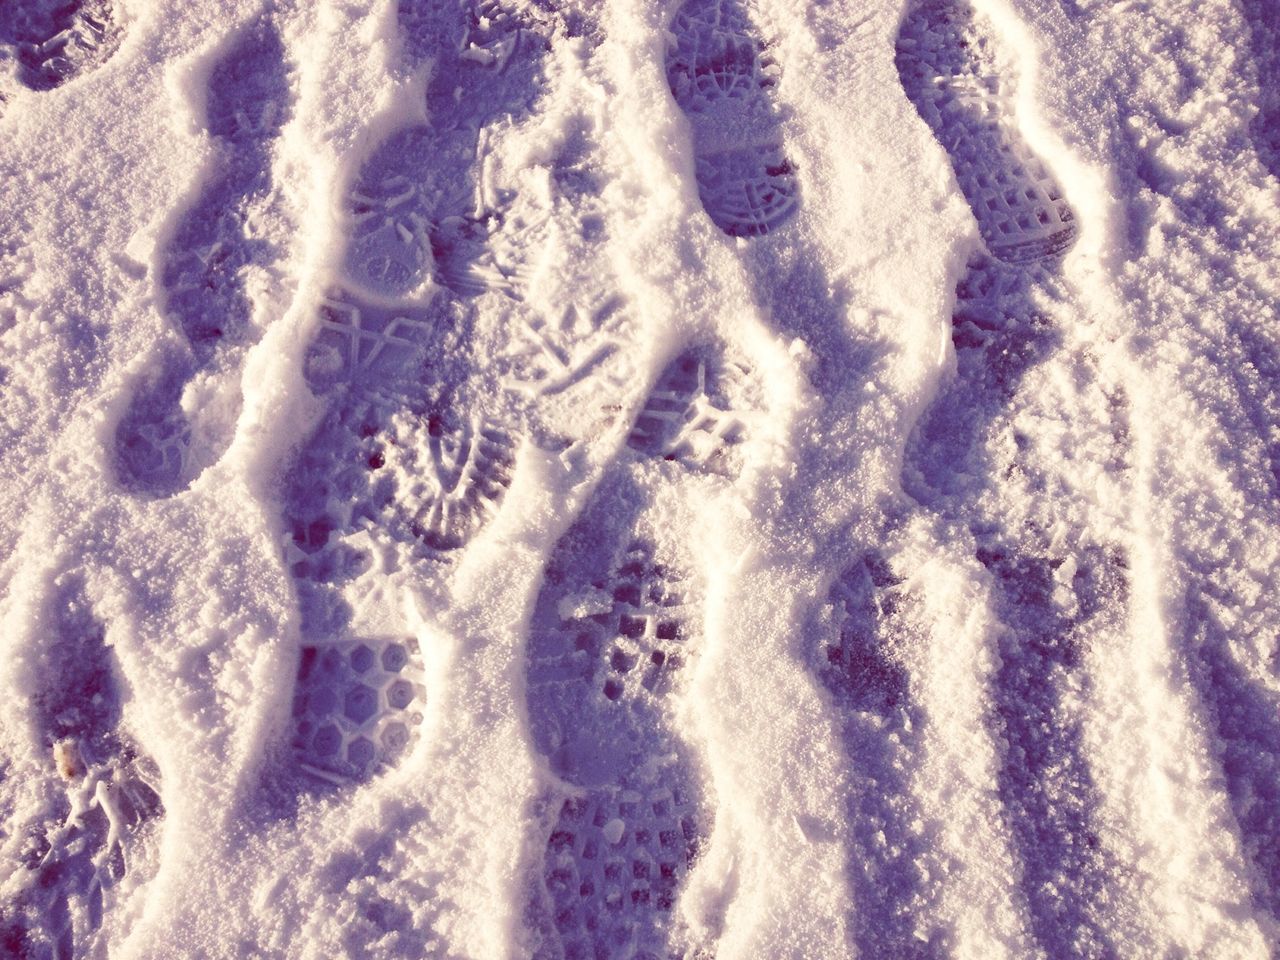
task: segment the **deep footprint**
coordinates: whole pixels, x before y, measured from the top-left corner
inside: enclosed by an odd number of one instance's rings
[[[736,391],[718,375],[727,367],[716,350],[695,349],[677,358],[663,374],[629,434],[629,451],[602,480],[598,495],[554,550],[535,609],[529,650],[527,702],[533,739],[557,776],[581,791],[562,801],[541,868],[549,935],[540,955],[585,958],[602,956],[677,957],[685,955],[674,910],[683,883],[711,829],[712,804],[672,710],[702,637],[701,614],[691,574],[660,542],[647,502],[681,496],[681,484],[708,462],[731,463],[727,449],[742,437],[721,427],[744,419],[727,408]],[[658,485],[656,494],[641,489],[645,477]]]
[[[343,263],[343,284],[322,304],[318,330],[306,354],[304,376],[327,408],[286,477],[283,507],[289,536],[285,553],[301,605],[304,642],[295,695],[294,752],[301,772],[330,783],[359,782],[393,765],[418,735],[426,699],[421,653],[412,638],[369,632],[361,605],[376,592],[387,567],[442,571],[496,514],[511,482],[517,441],[491,410],[492,385],[475,382],[471,351],[479,295],[513,292],[491,265],[490,231],[501,215],[480,205],[478,150],[488,125],[526,109],[536,97],[545,39],[496,5],[446,3],[401,3],[400,13],[411,56],[435,58],[435,72],[428,86],[428,124],[397,131],[372,152],[346,196],[350,237]],[[409,658],[403,674],[393,677],[376,666],[391,648]],[[366,677],[355,658],[375,663]]]
[[[219,146],[219,172],[181,222],[161,263],[162,310],[184,335],[185,345],[162,358],[160,374],[141,386],[116,433],[118,476],[125,489],[157,497],[171,496],[187,488],[201,471],[223,453],[238,409],[218,411],[222,422],[212,436],[195,436],[180,401],[191,379],[202,373],[236,378],[245,352],[257,339],[260,331],[252,323],[252,305],[246,285],[246,270],[272,262],[276,254],[270,241],[253,237],[255,213],[272,202],[274,190],[270,174],[272,145],[291,110],[289,78],[280,39],[271,24],[261,24],[247,32],[210,73],[205,123]]]
[[[59,780],[48,792],[58,797],[57,807],[39,822],[25,825],[28,841],[21,864],[10,868],[22,872],[25,880],[16,898],[0,907],[0,944],[14,957],[51,957],[62,960],[94,954],[97,933],[112,905],[113,891],[140,862],[145,863],[144,849],[152,847],[163,810],[157,790],[158,772],[121,729],[122,700],[115,657],[105,642],[103,627],[94,617],[77,584],[71,582],[60,590],[55,632],[41,660],[42,686],[33,703],[50,765],[41,775]],[[147,879],[134,875],[133,884]]]
[[[746,432],[746,425],[741,414],[734,410],[730,395],[741,386],[749,371],[739,365],[727,364],[719,354],[692,350],[680,356],[666,369],[644,404],[627,439],[630,448],[648,456],[727,473],[735,471],[734,456]]]
[[[116,22],[112,0],[3,0],[0,4],[0,50],[7,46],[15,52],[17,81],[28,90],[46,91],[57,87],[102,65],[113,55],[122,40],[123,32]],[[5,91],[0,87],[0,112],[3,108]]]
[[[1053,257],[1066,251],[1076,238],[1075,216],[1054,176],[1025,143],[1013,115],[1011,69],[1002,61],[989,29],[966,0],[926,0],[910,8],[898,36],[895,61],[904,90],[943,147],[947,150],[955,175],[979,225],[979,231],[991,255],[1008,263],[1018,263]]]
[[[731,236],[751,237],[765,235],[787,222],[798,209],[798,182],[793,165],[784,153],[780,118],[771,94],[778,81],[778,70],[757,38],[743,6],[736,0],[688,0],[677,12],[670,27],[675,41],[666,54],[667,78],[673,97],[691,122],[699,196],[708,215],[717,226]]]

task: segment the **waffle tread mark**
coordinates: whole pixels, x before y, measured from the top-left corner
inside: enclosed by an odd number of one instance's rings
[[[654,562],[647,544],[633,541],[609,573],[592,580],[581,599],[584,612],[534,637],[530,685],[549,685],[531,705],[539,745],[558,774],[573,783],[591,786],[605,785],[644,762],[649,744],[644,732],[659,722],[662,704],[677,671],[684,665],[687,628],[678,579],[664,566]]]
[[[618,788],[589,791],[585,796],[566,800],[548,844],[544,879],[565,960],[593,960],[599,956],[676,957],[682,953],[656,946],[669,939],[666,932],[685,877],[696,860],[705,832],[697,811],[684,791],[664,784],[643,789]]]
[[[688,0],[677,12],[670,28],[674,41],[666,53],[666,72],[671,93],[690,121],[694,140],[696,178],[703,207],[716,225],[730,236],[750,237],[763,236],[787,222],[798,209],[799,191],[795,168],[782,148],[781,125],[772,95],[780,71],[758,39],[744,10],[737,0]]]
[[[114,53],[122,40],[123,32],[116,22],[112,0],[82,0],[78,2],[62,0],[11,0],[0,5],[0,44],[11,44],[16,50],[19,83],[34,91],[50,90],[105,63]]]
[[[992,256],[1009,263],[1022,263],[1056,257],[1070,248],[1077,235],[1075,216],[1058,182],[1026,144],[1014,120],[1009,68],[1002,62],[987,28],[966,0],[925,0],[910,9],[897,40],[895,62],[905,91],[950,158],[957,180],[975,216],[985,243]]]
[[[12,948],[15,956],[50,956],[59,959],[90,955],[112,899],[112,892],[133,868],[137,852],[154,837],[151,827],[163,817],[156,768],[120,729],[122,706],[115,659],[105,641],[105,633],[74,582],[61,589],[56,626],[44,667],[44,683],[33,704],[48,752],[48,768],[43,774],[59,784],[49,791],[59,800],[46,821],[32,827],[20,867],[25,881],[12,901],[0,905],[0,943]]]
[[[679,957],[673,908],[685,875],[709,832],[689,761],[667,705],[694,640],[679,575],[655,560],[651,547],[633,539],[609,565],[608,572],[581,584],[583,557],[571,568],[551,569],[535,617],[528,674],[530,719],[535,742],[558,776],[584,791],[563,802],[543,861],[543,881],[561,954],[566,958],[609,956]]]
[[[325,780],[338,782],[366,780],[379,770],[392,766],[418,741],[426,695],[420,652],[416,639],[379,637],[306,645],[302,650],[293,707],[294,723],[293,749],[303,769]]]
[[[185,490],[195,478],[190,447],[194,435],[180,401],[187,383],[202,370],[234,368],[240,355],[259,338],[245,276],[248,269],[274,259],[272,245],[255,237],[255,221],[272,202],[275,193],[269,172],[271,144],[290,114],[289,83],[281,40],[269,23],[259,23],[244,33],[210,72],[205,109],[206,126],[220,149],[220,172],[182,218],[160,266],[161,301],[167,319],[184,334],[186,356],[172,351],[161,360],[162,373],[141,386],[116,431],[118,476],[124,488],[159,498]],[[229,436],[212,440],[225,445]]]

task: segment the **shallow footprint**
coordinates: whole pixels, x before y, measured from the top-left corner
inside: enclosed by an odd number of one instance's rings
[[[556,775],[577,790],[561,803],[542,864],[542,900],[549,915],[544,953],[569,958],[606,956],[683,957],[674,909],[685,877],[711,830],[712,803],[674,712],[683,678],[700,645],[703,623],[690,561],[668,543],[660,515],[708,463],[731,464],[729,449],[742,435],[722,427],[746,419],[727,408],[744,393],[719,373],[727,368],[716,349],[696,349],[679,356],[664,372],[628,437],[630,452],[603,477],[597,496],[555,548],[534,612],[527,673],[529,718],[534,741]]]
[[[13,76],[21,86],[34,91],[50,90],[105,63],[119,47],[123,33],[116,20],[112,0],[42,0],[0,0],[0,51],[7,46],[13,50],[14,67]],[[5,99],[4,78],[0,76],[0,112]]]
[[[1011,71],[991,40],[992,32],[966,0],[925,0],[910,7],[897,39],[895,62],[904,90],[949,156],[958,181],[977,220],[982,238],[993,256],[1011,264],[1058,256],[1071,246],[1077,234],[1074,214],[1056,180],[1024,141],[1013,114]]]
[[[205,123],[220,146],[219,171],[178,226],[160,266],[161,300],[165,314],[184,333],[185,347],[167,351],[159,365],[162,371],[141,386],[116,431],[116,462],[120,485],[135,492],[161,497],[181,492],[226,448],[238,409],[238,397],[216,409],[212,429],[194,430],[182,406],[183,394],[194,377],[205,372],[218,377],[237,377],[243,354],[257,339],[245,271],[274,258],[272,243],[254,237],[253,220],[272,202],[274,191],[270,173],[272,143],[290,114],[289,78],[280,37],[269,23],[250,28],[215,67],[210,75]]]
[[[910,596],[902,588],[903,581],[879,552],[871,551],[845,570],[831,586],[826,614],[831,618],[823,633],[815,671],[829,693],[840,724],[847,763],[856,773],[846,806],[849,852],[847,870],[852,899],[848,925],[859,956],[925,960],[949,955],[946,932],[929,928],[929,918],[938,883],[932,877],[928,820],[913,793],[912,781],[923,758],[922,732],[928,719],[912,694],[906,654],[914,641]]]
[[[798,183],[793,166],[783,150],[780,119],[771,94],[779,73],[755,33],[739,0],[688,0],[678,11],[670,27],[674,42],[665,55],[667,78],[673,97],[691,122],[699,196],[712,221],[730,236],[763,236],[793,217],[798,205]]]
[[[345,259],[345,279],[367,297],[396,298],[420,294],[431,278],[457,296],[476,297],[491,289],[511,293],[511,285],[490,256],[490,237],[501,221],[501,209],[492,209],[481,183],[484,129],[491,124],[526,110],[542,89],[541,69],[548,42],[530,23],[493,2],[469,4],[458,0],[401,0],[398,13],[411,55],[435,58],[426,93],[428,123],[399,130],[380,144],[360,169],[346,201],[351,237]]]
[[[48,778],[54,809],[25,827],[28,840],[20,865],[12,865],[26,880],[13,900],[0,906],[0,943],[12,956],[51,957],[61,960],[91,955],[115,889],[145,858],[139,854],[153,843],[163,809],[156,787],[159,773],[122,730],[122,699],[115,658],[77,583],[67,583],[59,592],[54,630],[40,663],[41,684],[33,705],[50,766],[39,775]],[[133,875],[132,883],[145,882],[145,877]]]

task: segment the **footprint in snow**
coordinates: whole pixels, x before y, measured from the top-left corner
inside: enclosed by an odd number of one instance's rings
[[[680,957],[684,955],[674,909],[684,882],[710,832],[713,806],[674,709],[701,643],[702,622],[698,591],[687,559],[665,542],[657,512],[648,507],[681,498],[689,481],[737,472],[738,447],[750,415],[740,412],[748,385],[743,369],[725,362],[718,348],[694,348],[675,359],[659,379],[629,433],[627,451],[602,480],[596,497],[554,549],[533,614],[527,669],[527,705],[533,739],[557,776],[577,790],[561,802],[542,862],[542,886],[534,899],[545,908],[543,955],[570,958],[606,956]]]
[[[780,116],[772,97],[779,71],[758,39],[739,0],[688,0],[677,11],[670,28],[674,41],[666,53],[666,75],[673,97],[687,117],[691,126],[698,193],[709,218],[730,236],[748,237],[765,235],[791,219],[798,206],[798,182],[794,167],[783,150]]]
[[[980,233],[991,255],[1009,264],[1051,258],[1067,251],[1077,234],[1074,214],[1055,178],[1024,140],[1014,118],[1010,67],[1005,63],[991,38],[991,31],[966,0],[924,0],[910,7],[897,38],[895,60],[904,91],[947,152],[960,186],[978,222]]]
[[[0,113],[8,94],[16,93],[6,81],[13,80],[23,88],[34,91],[47,91],[90,72],[107,61],[120,45],[124,33],[117,21],[113,0],[3,0],[0,4],[0,66],[9,76],[0,75]]]
[[[912,777],[923,753],[922,732],[926,718],[914,699],[904,655],[913,640],[909,596],[901,587],[902,581],[878,552],[870,552],[846,569],[830,588],[826,612],[831,616],[820,648],[817,674],[830,695],[840,721],[847,762],[857,772],[846,807],[849,826],[848,876],[852,900],[848,924],[857,955],[931,960],[951,955],[948,933],[923,927],[940,885],[927,879],[934,874],[928,833],[918,825],[929,822],[912,794]]]
[[[28,839],[19,861],[6,867],[20,878],[14,897],[0,905],[0,943],[5,956],[61,960],[93,955],[100,949],[98,934],[122,885],[139,886],[149,878],[140,867],[149,866],[163,809],[157,789],[159,780],[154,764],[135,745],[122,726],[124,704],[116,660],[77,582],[62,583],[56,602],[53,631],[40,656],[40,684],[32,705],[48,766],[37,774],[49,785],[41,794],[54,798],[52,806],[23,828]]]
[[[195,377],[238,378],[243,357],[261,333],[253,323],[253,305],[245,282],[249,268],[271,264],[277,254],[271,242],[255,236],[255,221],[276,195],[270,171],[272,145],[291,110],[289,78],[280,39],[271,24],[263,23],[249,29],[211,71],[204,124],[218,146],[213,177],[193,207],[184,214],[160,261],[160,303],[165,314],[183,334],[183,344],[164,356],[160,374],[141,385],[116,431],[116,461],[120,483],[128,490],[156,497],[168,497],[183,490],[226,449],[239,408],[239,395],[229,410],[218,404],[208,423],[193,425],[182,405],[183,393]]]

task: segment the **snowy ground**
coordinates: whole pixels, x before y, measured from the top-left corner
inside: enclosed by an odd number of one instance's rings
[[[1275,0],[421,0],[181,3],[175,0],[0,0],[0,822],[0,956],[267,958],[1266,958],[1280,940],[1280,16]]]

